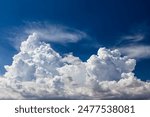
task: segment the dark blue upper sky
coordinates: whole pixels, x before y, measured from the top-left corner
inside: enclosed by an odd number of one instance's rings
[[[11,31],[13,32],[13,27],[24,25],[24,22],[34,22],[32,21],[48,22],[52,24],[60,24],[75,28],[84,31],[96,42],[103,46],[110,48],[115,48],[123,45],[126,46],[124,43],[118,44],[120,40],[121,36],[129,35],[133,34],[138,33],[146,35],[144,40],[137,44],[150,45],[149,35],[150,19],[150,0],[0,0],[0,45],[1,43],[0,52],[0,70],[2,74],[4,72],[3,67],[6,64],[10,64],[12,57],[17,51],[13,48],[11,44],[7,42],[6,35],[8,30],[12,29]],[[69,52],[72,51],[75,55],[80,57],[81,59],[86,60],[91,54],[96,52],[98,48],[90,47],[91,48],[79,46],[81,44],[79,43],[75,44],[68,44],[68,46],[62,47],[60,46],[58,47],[55,45],[56,50],[61,50],[65,52]],[[145,79],[150,79],[150,75],[149,71],[150,67],[150,59],[146,58],[138,61],[136,68],[136,73],[138,77]],[[127,45],[133,45],[131,44],[127,43]],[[78,50],[75,48],[78,47]]]

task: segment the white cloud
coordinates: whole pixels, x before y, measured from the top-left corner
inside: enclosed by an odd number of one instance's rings
[[[81,40],[85,39],[89,40],[91,38],[86,34],[87,33],[80,30],[61,25],[57,25],[46,23],[37,22],[33,22],[31,23],[27,23],[23,26],[17,27],[13,29],[13,33],[12,31],[9,31],[6,37],[7,37],[10,43],[15,49],[19,50],[20,45],[23,40],[24,42],[26,38],[30,35],[34,33],[36,33],[41,41],[52,42],[58,43],[60,44],[75,43]]]
[[[146,36],[146,34],[144,33],[134,33],[136,34],[124,35],[126,36],[121,36],[119,40],[116,44],[116,46],[121,45],[126,45],[124,44],[129,45],[133,44],[131,45],[135,44],[134,45],[144,40]]]
[[[124,54],[130,57],[130,58],[141,59],[146,58],[150,58],[150,46],[142,45],[137,45],[133,46],[129,46],[120,48],[118,49]]]
[[[144,34],[133,34],[135,35],[131,35],[123,36],[122,39],[125,40],[129,40],[134,42],[138,42],[144,40],[145,36]]]
[[[97,55],[93,55],[85,62],[81,61],[78,57],[75,57],[71,54],[69,54],[64,57],[60,56],[57,52],[52,49],[50,45],[40,40],[40,38],[37,33],[33,33],[33,34],[29,36],[27,40],[21,43],[20,52],[13,57],[12,65],[8,66],[5,66],[7,72],[0,79],[0,99],[150,99],[150,83],[141,81],[135,77],[133,71],[136,64],[136,61],[127,57],[122,57],[120,52],[117,50],[111,50],[104,48],[99,48]]]
[[[36,27],[35,29],[31,28],[33,29],[27,29],[26,31],[27,33],[31,33],[32,34],[34,32],[36,32],[42,40],[51,41],[51,42],[66,43],[71,42],[73,43],[78,41],[82,39],[87,37],[86,33],[83,32],[79,30],[75,29],[62,26],[52,26],[48,25],[48,26],[42,28],[40,27],[41,28]]]

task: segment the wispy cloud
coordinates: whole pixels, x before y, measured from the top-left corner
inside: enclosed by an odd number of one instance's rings
[[[146,58],[150,58],[150,46],[146,45],[135,45],[133,46],[122,47],[118,49],[124,54],[132,58],[141,59]]]
[[[144,44],[145,40],[147,40],[149,37],[149,28],[147,24],[143,23],[143,24],[138,25],[132,28],[134,29],[130,30],[129,29],[129,33],[124,35],[120,37],[119,41],[116,45],[120,47],[117,47],[121,52],[122,53],[127,56],[131,58],[134,58],[139,60],[140,59],[150,58],[150,45],[148,45]]]
[[[35,27],[27,29],[26,28],[26,33],[30,34],[35,33],[37,33],[40,38],[44,40],[53,42],[62,43],[73,43],[77,42],[82,39],[87,38],[87,34],[84,32],[76,29],[63,26],[46,25],[47,26],[39,27]]]
[[[134,45],[143,41],[144,40],[145,40],[146,36],[143,32],[143,34],[141,33],[135,33],[137,34],[124,35],[120,37],[119,38],[116,44],[114,45],[116,46],[120,46],[124,45],[122,46],[127,45],[132,45],[130,44]]]
[[[17,50],[20,46],[21,42],[25,40],[26,39],[28,35],[35,33],[37,34],[40,39],[41,40],[49,42],[53,42],[61,44],[71,43],[75,43],[79,41],[84,39],[88,39],[89,37],[86,33],[86,32],[74,28],[61,25],[50,24],[48,23],[32,22],[34,23],[27,23],[23,26],[18,27],[13,29],[13,33],[12,31],[8,32],[10,33],[8,38],[9,40],[12,44]]]
[[[121,39],[126,40],[134,42],[138,42],[144,40],[145,36],[144,34],[135,34],[133,35],[129,35],[121,37],[123,38]]]

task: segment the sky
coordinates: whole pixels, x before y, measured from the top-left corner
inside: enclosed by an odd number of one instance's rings
[[[79,58],[81,61],[86,62],[93,54],[97,54],[98,49],[103,47],[107,48],[106,52],[110,50],[118,49],[123,56],[127,56],[132,59],[136,59],[136,65],[135,69],[129,70],[135,73],[136,77],[140,78],[143,81],[149,81],[150,79],[150,34],[150,0],[0,0],[0,66],[0,75],[6,74],[10,71],[4,68],[5,65],[11,65],[16,60],[12,57],[23,51],[19,49],[21,42],[29,38],[35,31],[41,40],[51,45],[53,49],[57,52],[63,57],[69,53],[74,56]]]

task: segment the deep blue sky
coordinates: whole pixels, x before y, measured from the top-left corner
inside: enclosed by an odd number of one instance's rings
[[[34,22],[32,21],[48,22],[52,24],[60,24],[64,25],[85,31],[93,40],[103,46],[110,48],[121,46],[117,44],[120,39],[121,35],[129,35],[133,33],[138,33],[138,32],[142,33],[147,34],[146,39],[139,43],[150,45],[149,35],[150,19],[150,0],[0,0],[0,45],[1,43],[0,50],[0,67],[1,75],[4,71],[3,66],[11,63],[12,56],[17,52],[6,39],[6,35],[8,30],[12,29],[11,31],[13,32],[13,27],[24,25],[24,22]],[[74,55],[78,56],[85,61],[91,54],[96,52],[98,48],[91,47],[89,48],[80,46],[79,47],[80,43],[77,44],[69,44],[66,48],[66,45],[63,50],[61,46],[54,45],[57,51],[61,50],[64,52],[68,52],[73,51]],[[144,80],[149,79],[150,81],[150,71],[149,73],[150,65],[150,59],[148,58],[146,59],[142,59],[137,62],[136,71],[136,75],[140,78]],[[78,47],[78,50],[75,48]]]

